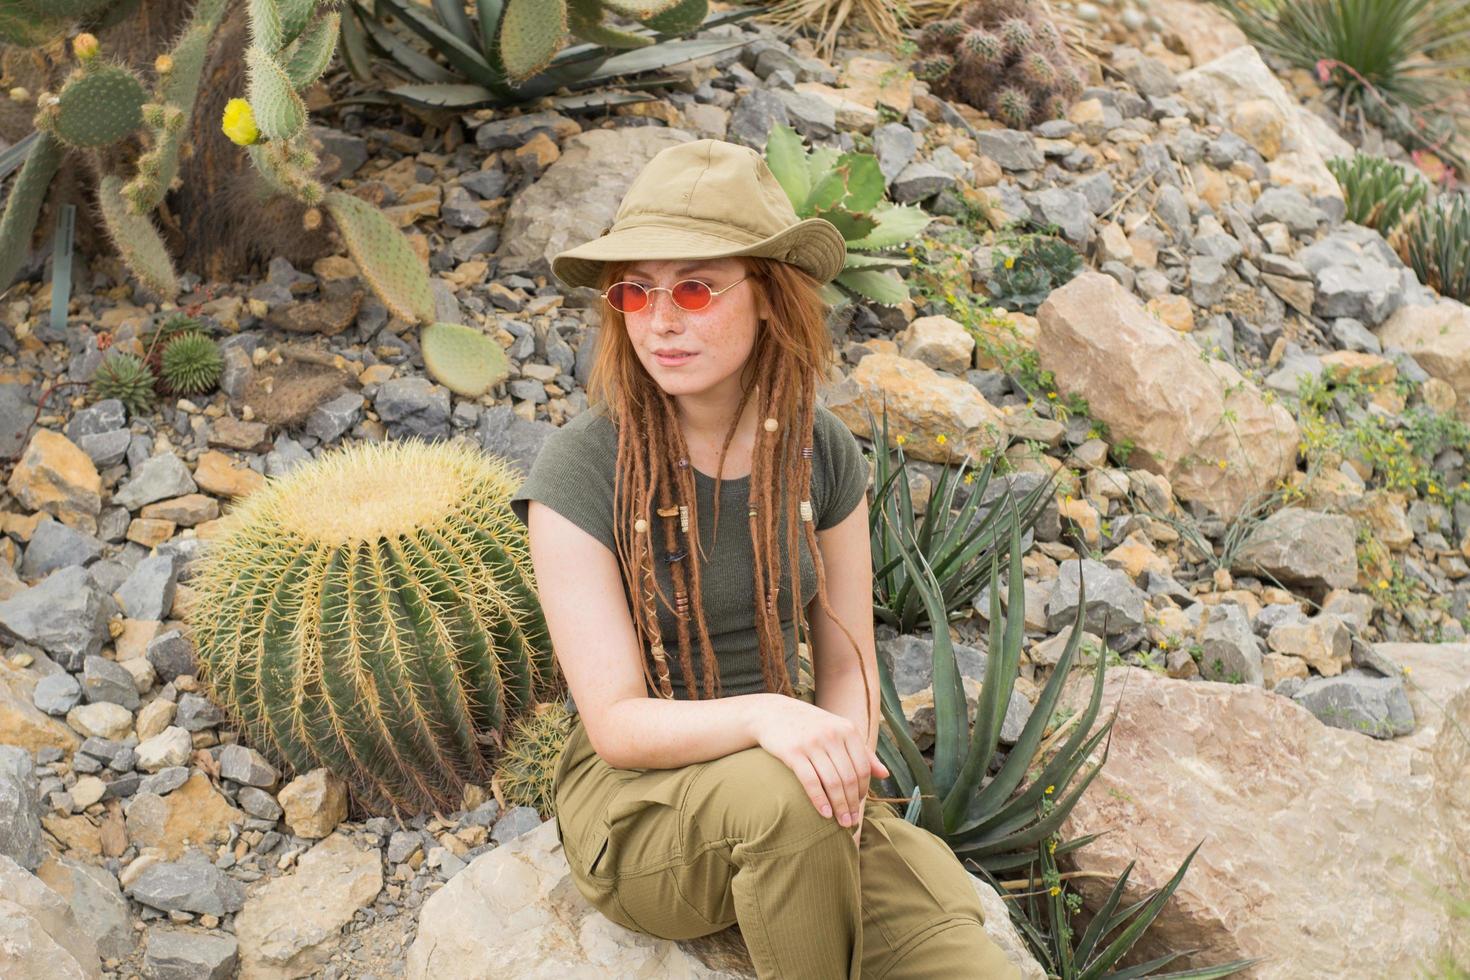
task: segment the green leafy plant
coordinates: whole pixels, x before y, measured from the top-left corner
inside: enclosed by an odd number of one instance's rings
[[[958,15],[928,22],[919,36],[921,57],[913,64],[914,76],[929,82],[940,96],[959,100],[986,111],[1011,129],[1026,129],[1035,123],[1064,116],[1071,101],[1083,91],[1085,77],[1071,58],[1061,32],[1042,6],[1014,0],[980,0],[966,5]]]
[[[1025,234],[999,244],[995,252],[987,289],[996,305],[1033,314],[1051,292],[1076,276],[1083,265],[1077,252],[1063,240],[1049,235]]]
[[[1327,166],[1343,190],[1346,206],[1346,220],[1377,229],[1386,235],[1395,228],[1408,213],[1423,202],[1429,190],[1428,182],[1416,173],[1412,174],[1397,164],[1384,158],[1358,152],[1351,159],[1338,157],[1327,161]]]
[[[339,31],[339,13],[328,9],[328,0],[255,0],[249,7],[251,45],[244,54],[250,73],[247,98],[230,99],[220,123],[231,140],[245,147],[256,169],[274,190],[307,206],[307,224],[320,224],[323,210],[328,214],[365,282],[395,316],[426,328],[435,322],[435,305],[426,262],[414,250],[400,229],[368,201],[339,189],[326,189],[314,174],[317,159],[308,139],[308,112],[301,94],[323,74],[334,52]],[[491,338],[479,332],[424,330],[419,340],[430,376],[456,393],[475,398],[509,375],[509,365],[504,350]],[[458,361],[466,369],[443,372],[435,369]]]
[[[745,40],[724,38],[675,40],[681,35],[753,16],[758,8],[745,8],[708,15],[707,0],[478,0],[467,6],[462,0],[434,0],[427,5],[409,0],[351,0],[341,26],[344,62],[358,81],[375,81],[374,67],[379,65],[403,81],[342,102],[398,102],[433,109],[459,109],[516,105],[547,97],[552,107],[581,108],[645,101],[653,97],[639,92],[578,92],[616,78],[652,72],[743,45]],[[627,16],[639,26],[621,29],[604,22],[605,11]],[[640,80],[636,87],[668,83],[669,79],[659,76]],[[563,48],[568,31],[588,43]],[[552,97],[563,87],[573,94]]]
[[[121,401],[131,415],[136,416],[152,409],[155,403],[154,387],[156,379],[151,369],[136,355],[127,352],[113,350],[101,361],[90,383],[90,394],[93,401],[115,398]]]
[[[177,295],[179,286],[173,263],[152,217],[179,171],[180,149],[197,96],[204,60],[226,7],[224,0],[200,0],[173,46],[155,59],[151,80],[102,54],[98,39],[88,32],[75,35],[71,45],[76,64],[55,93],[38,93],[34,123],[37,131],[0,218],[0,289],[10,284],[24,261],[52,179],[68,155],[80,156],[97,175],[96,196],[101,221],[123,261],[144,285],[167,299]],[[63,39],[77,17],[116,18],[127,15],[131,5],[110,0],[80,0],[55,5],[15,0],[0,11],[0,42],[39,49]]]
[[[823,296],[833,307],[848,302],[851,295],[889,306],[906,301],[910,292],[897,270],[908,266],[907,258],[880,254],[918,236],[932,219],[919,207],[894,204],[885,200],[885,183],[875,155],[823,147],[806,148],[800,136],[790,126],[776,125],[769,134],[763,156],[801,219],[820,217],[834,224],[844,236],[848,249],[844,268],[833,284],[823,285]]]
[[[1403,246],[1406,260],[1421,281],[1443,295],[1462,302],[1470,301],[1470,199],[1462,194],[1443,194],[1431,205],[1421,206],[1404,226],[1406,234]]]
[[[199,331],[190,331],[170,341],[161,353],[160,381],[169,392],[181,395],[206,394],[215,387],[223,371],[224,361],[217,344],[209,337]]]
[[[1099,658],[1089,704],[1067,722],[1074,727],[1065,743],[1048,756],[1042,741],[1077,654],[1086,599],[1082,588],[1071,635],[1018,740],[1001,763],[997,758],[1000,731],[1020,667],[1025,600],[1021,559],[1021,521],[1012,518],[1006,564],[1009,602],[1003,615],[998,588],[992,588],[986,668],[973,725],[948,628],[936,626],[933,632],[933,681],[935,719],[934,762],[931,769],[910,732],[891,673],[879,658],[882,720],[877,753],[892,775],[879,781],[881,795],[910,799],[904,818],[945,840],[959,859],[972,861],[994,873],[1030,865],[1034,845],[1055,833],[1100,770],[1108,751],[1069,791],[1074,779],[1112,728],[1112,718],[1089,736],[1101,704],[1106,658]],[[939,584],[914,541],[907,539],[901,555],[919,588],[932,623],[944,624],[945,614]],[[1095,838],[1088,836],[1058,845],[1063,854]],[[992,553],[991,579],[998,582],[998,557]],[[1044,813],[1038,808],[1047,799],[1055,801]],[[1063,734],[1060,728],[1048,739],[1048,746]],[[986,782],[986,775],[998,764],[998,772]]]
[[[1392,136],[1443,151],[1453,132],[1453,120],[1468,117],[1463,80],[1457,77],[1470,63],[1456,48],[1464,45],[1470,33],[1463,25],[1470,2],[1459,0],[1213,0],[1233,18],[1253,44],[1294,66],[1314,72],[1321,81],[1338,89],[1344,106],[1360,109],[1364,117],[1388,126]]]
[[[956,471],[945,465],[917,523],[908,474],[908,458],[898,441],[890,439],[885,402],[878,422],[868,411],[870,430],[875,433],[873,502],[869,512],[870,538],[874,569],[874,613],[878,619],[904,633],[948,623],[951,613],[968,609],[971,601],[989,582],[994,557],[1008,548],[1012,521],[1018,521],[1023,534],[1034,525],[1055,489],[1054,479],[1048,479],[1026,494],[1013,508],[1004,505],[1012,498],[1006,493],[982,506],[999,454],[990,456],[978,472],[970,469],[968,457],[962,457]],[[944,619],[932,621],[922,588],[925,578],[912,574],[904,554],[913,547],[937,581]]]
[[[1070,922],[1082,908],[1082,896],[1070,889],[1057,864],[1058,841],[1054,836],[1037,845],[1036,864],[1040,870],[1039,879],[1026,883],[1040,888],[1023,894],[1024,903],[1012,901],[1009,907],[1012,919],[1048,976],[1069,980],[1098,980],[1129,977],[1214,978],[1229,976],[1254,964],[1258,959],[1243,959],[1216,966],[1161,973],[1170,963],[1196,950],[1176,951],[1119,971],[1118,964],[1150,928],[1183,879],[1200,845],[1195,846],[1169,881],[1137,901],[1125,905],[1123,899],[1135,861],[1130,861],[1080,937]],[[981,873],[1004,895],[1004,885],[985,869]]]

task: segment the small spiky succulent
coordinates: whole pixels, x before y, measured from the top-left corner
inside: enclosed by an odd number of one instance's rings
[[[515,721],[499,759],[495,780],[508,804],[532,806],[545,820],[554,814],[553,778],[561,751],[571,731],[572,719],[563,701],[558,700],[536,705],[529,713]]]
[[[170,392],[181,395],[201,394],[213,390],[223,371],[223,358],[215,342],[200,331],[188,331],[168,342],[161,356],[161,380]]]
[[[1011,128],[1023,129],[1042,121],[1063,116],[1072,101],[1080,95],[1085,83],[1069,54],[1061,31],[1039,7],[1014,0],[978,0],[965,5],[955,16],[930,22],[919,32],[920,54],[912,67],[915,77],[928,81],[937,95],[980,107]]]
[[[94,374],[89,389],[93,401],[115,398],[122,402],[130,414],[136,416],[152,409],[155,399],[154,391],[155,377],[151,369],[136,355],[122,351],[112,351],[103,360]]]

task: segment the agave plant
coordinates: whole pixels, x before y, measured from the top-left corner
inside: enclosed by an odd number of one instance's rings
[[[1424,201],[1429,189],[1428,182],[1417,174],[1412,174],[1390,160],[1359,152],[1351,158],[1334,158],[1326,162],[1328,168],[1343,190],[1346,206],[1346,219],[1361,225],[1374,228],[1386,235],[1394,229],[1407,214]]]
[[[1159,972],[1176,960],[1196,950],[1174,951],[1118,972],[1115,967],[1148,930],[1182,881],[1200,845],[1196,845],[1170,880],[1138,901],[1124,906],[1122,900],[1135,862],[1130,861],[1081,936],[1077,936],[1069,921],[1080,906],[1080,896],[1070,892],[1057,866],[1053,838],[1037,845],[1036,860],[1041,870],[1039,891],[1027,892],[1025,906],[1010,905],[1012,919],[1048,976],[1071,980],[1160,977],[1209,979],[1228,976],[1258,962],[1254,957],[1224,964],[1181,971]],[[982,868],[992,886],[1001,889],[1001,882]]]
[[[1402,247],[1406,261],[1413,267],[1420,280],[1443,295],[1463,302],[1470,301],[1470,200],[1463,193],[1442,194],[1433,205],[1420,207],[1405,225],[1405,235]]]
[[[944,466],[925,506],[924,513],[915,530],[913,498],[908,479],[908,458],[900,446],[890,452],[886,401],[879,424],[868,411],[870,431],[876,433],[874,461],[874,500],[869,519],[874,571],[874,616],[903,633],[948,622],[949,614],[967,608],[972,599],[989,583],[993,556],[1005,551],[1013,520],[1027,535],[1055,489],[1055,479],[1046,480],[1024,496],[1015,509],[1000,505],[1009,496],[1003,495],[982,511],[997,457],[988,458],[978,473],[969,470],[969,459],[963,457],[956,471]],[[910,574],[904,555],[910,540],[937,581],[944,619],[931,621],[921,588],[922,579]],[[956,496],[962,486],[969,487],[956,512]]]
[[[342,51],[347,68],[359,81],[373,81],[374,60],[407,81],[342,101],[347,102],[393,101],[431,109],[459,109],[506,106],[529,102],[567,87],[573,94],[552,98],[552,107],[583,108],[649,100],[650,96],[636,92],[575,94],[575,90],[595,86],[618,77],[656,71],[743,45],[745,40],[725,38],[672,40],[680,35],[751,17],[759,8],[736,9],[707,16],[707,0],[638,4],[597,0],[476,0],[472,16],[461,0],[432,0],[429,6],[409,0],[352,0],[342,21]],[[630,14],[646,13],[636,28],[615,28],[602,21],[603,8]],[[590,43],[562,48],[568,30]],[[664,84],[668,78],[645,79],[641,85]],[[387,14],[406,32],[387,23]]]
[[[935,720],[934,763],[931,769],[910,733],[894,681],[880,659],[881,707],[884,723],[879,732],[878,755],[892,775],[877,782],[883,795],[911,800],[904,818],[945,840],[955,854],[994,872],[1024,867],[1034,860],[1032,848],[1057,830],[1100,770],[1108,752],[1069,790],[1088,758],[1112,729],[1113,718],[1089,736],[1101,704],[1106,657],[1099,655],[1092,693],[1086,709],[1073,716],[1076,727],[1056,752],[1047,759],[1042,740],[1078,652],[1086,599],[1083,585],[1071,635],[1021,734],[992,779],[986,778],[996,759],[1001,727],[1019,669],[1023,637],[1024,605],[1020,521],[1012,519],[1007,564],[1009,591],[1008,613],[1002,614],[998,589],[992,589],[987,665],[973,725],[947,627],[933,631],[933,679]],[[934,623],[945,622],[939,583],[915,546],[901,551]],[[1057,846],[1063,854],[1095,838],[1087,835]],[[992,556],[992,578],[999,574]],[[1033,765],[1040,770],[1028,781]]]
[[[823,297],[832,307],[846,303],[852,295],[886,305],[897,305],[909,298],[908,288],[896,270],[908,267],[907,258],[876,254],[916,238],[932,219],[920,207],[899,205],[885,201],[885,183],[875,155],[818,146],[808,151],[799,135],[790,126],[776,125],[769,134],[763,156],[801,218],[822,217],[836,226],[843,235],[848,249],[844,269],[836,278],[839,289],[827,284],[822,287]]]

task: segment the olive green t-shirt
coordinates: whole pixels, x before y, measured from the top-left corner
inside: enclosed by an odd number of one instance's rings
[[[749,476],[722,480],[718,536],[713,526],[715,477],[695,469],[694,474],[704,563],[700,566],[703,606],[712,647],[719,669],[722,697],[764,691],[754,613],[754,551],[748,524]],[[554,509],[604,544],[615,555],[613,512],[617,433],[612,420],[596,406],[580,414],[548,436],[524,483],[511,499],[512,510],[523,523],[527,521],[528,503],[532,498]],[[856,439],[843,422],[821,405],[815,406],[811,499],[815,528],[820,531],[842,522],[865,496],[870,472]],[[780,516],[777,532],[781,577],[777,603],[783,631],[787,669],[794,688],[799,686],[797,652],[791,616],[791,583],[786,551],[785,516]],[[656,596],[655,602],[675,698],[688,699],[678,652],[677,619]],[[660,524],[665,518],[654,516],[655,577],[671,603],[674,592]],[[816,575],[804,534],[797,535],[803,604],[816,597]],[[703,692],[697,625],[690,615],[691,655],[696,674],[696,688]],[[682,561],[700,560],[700,551]],[[538,583],[541,589],[554,588],[554,583]],[[632,598],[624,582],[625,602]]]

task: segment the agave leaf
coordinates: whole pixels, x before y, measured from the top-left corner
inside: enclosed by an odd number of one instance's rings
[[[377,0],[407,27],[417,33],[445,57],[448,62],[467,79],[488,86],[505,83],[490,66],[482,52],[473,46],[474,34],[467,33],[463,37],[446,28],[424,13],[422,8],[405,0]]]
[[[873,250],[894,247],[916,238],[928,225],[933,218],[921,208],[916,206],[879,204],[870,213],[877,223],[876,227],[863,238],[848,241],[848,249]]]
[[[1200,841],[1191,851],[1169,882],[1150,895],[1145,904],[1127,927],[1111,942],[1096,954],[1095,958],[1087,964],[1081,976],[1082,980],[1095,980],[1126,954],[1152,923],[1179,885],[1203,841]],[[1122,876],[1121,885],[1133,866],[1131,861]]]
[[[606,59],[597,73],[584,80],[581,84],[595,84],[616,76],[658,70],[674,65],[709,56],[748,43],[745,39],[703,38],[694,38],[666,42],[643,48],[617,53]]]
[[[865,214],[851,211],[839,206],[831,209],[818,209],[810,216],[821,218],[830,222],[840,231],[844,239],[860,238],[866,236],[876,227],[876,223]]]
[[[792,127],[784,124],[776,124],[769,133],[764,153],[767,164],[795,208],[807,200],[811,187],[811,179],[807,169],[805,149],[801,138]]]
[[[488,55],[494,66],[503,72],[503,65],[498,64],[498,46],[497,35],[504,12],[504,0],[477,0],[476,9],[479,33],[479,47]]]
[[[894,306],[900,304],[909,297],[909,291],[903,280],[894,273],[862,269],[845,270],[836,277],[836,282],[865,298],[883,305]]]
[[[363,14],[359,19],[359,23],[367,36],[376,47],[400,66],[405,73],[424,82],[435,83],[439,82],[452,83],[461,78],[409,44],[395,32],[369,15]]]
[[[886,185],[875,155],[866,153],[848,152],[839,157],[836,168],[844,174],[846,191],[844,207],[853,212],[869,212],[883,201]]]

